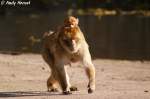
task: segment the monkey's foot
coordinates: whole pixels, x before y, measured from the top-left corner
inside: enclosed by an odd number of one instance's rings
[[[78,88],[74,86],[71,86],[70,89],[70,91],[78,91]]]
[[[71,91],[63,91],[63,94],[66,95],[72,94]]]
[[[94,89],[91,88],[89,84],[88,85],[88,93],[90,94],[94,92]]]
[[[93,89],[89,88],[88,91],[89,94],[93,93],[95,91]]]
[[[58,92],[58,89],[56,88],[52,88],[47,90],[49,91],[47,92]]]

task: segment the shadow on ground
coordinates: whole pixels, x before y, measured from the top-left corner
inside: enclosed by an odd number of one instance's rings
[[[19,97],[32,96],[46,96],[59,95],[63,95],[59,93],[52,93],[44,91],[17,91],[15,92],[0,92],[0,98],[5,97]]]

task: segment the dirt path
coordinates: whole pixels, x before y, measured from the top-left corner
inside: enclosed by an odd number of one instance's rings
[[[12,99],[150,99],[150,62],[148,61],[144,62],[136,61],[105,60],[96,59],[94,62],[96,69],[96,89],[95,93],[91,94],[87,94],[87,89],[86,87],[88,82],[83,69],[80,65],[76,66],[69,67],[69,74],[71,79],[71,83],[79,88],[79,92],[75,92],[71,95],[63,95],[60,93],[48,93],[46,87],[46,81],[49,75],[50,70],[43,60],[40,55],[31,54],[13,55],[0,54],[0,98],[5,99],[3,98]]]

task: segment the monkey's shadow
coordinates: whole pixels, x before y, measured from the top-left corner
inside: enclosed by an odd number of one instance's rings
[[[45,91],[16,91],[14,92],[0,92],[0,98],[4,97],[2,98],[7,97],[5,98],[10,97],[19,97],[32,96],[46,96],[59,95],[63,95],[60,93],[52,93]]]

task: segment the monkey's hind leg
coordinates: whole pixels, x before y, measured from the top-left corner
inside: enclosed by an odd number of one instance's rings
[[[56,66],[57,70],[56,68],[57,72],[58,76],[57,75],[59,83],[63,91],[63,94],[67,94],[65,95],[71,94],[70,87],[69,77],[66,71],[66,68],[62,65]]]
[[[49,92],[58,92],[58,86],[59,86],[58,82],[54,76],[54,74],[53,74],[48,78],[47,83],[47,87]]]
[[[43,49],[43,53],[42,54],[43,58],[49,66],[51,68],[51,72],[52,72],[50,76],[47,81],[47,85],[48,91],[53,92],[54,92],[58,91],[57,87],[58,88],[57,84],[58,86],[58,82],[56,77],[56,73],[54,72],[57,72],[53,69],[54,63],[54,57],[52,53],[47,49],[45,49],[47,48]]]

